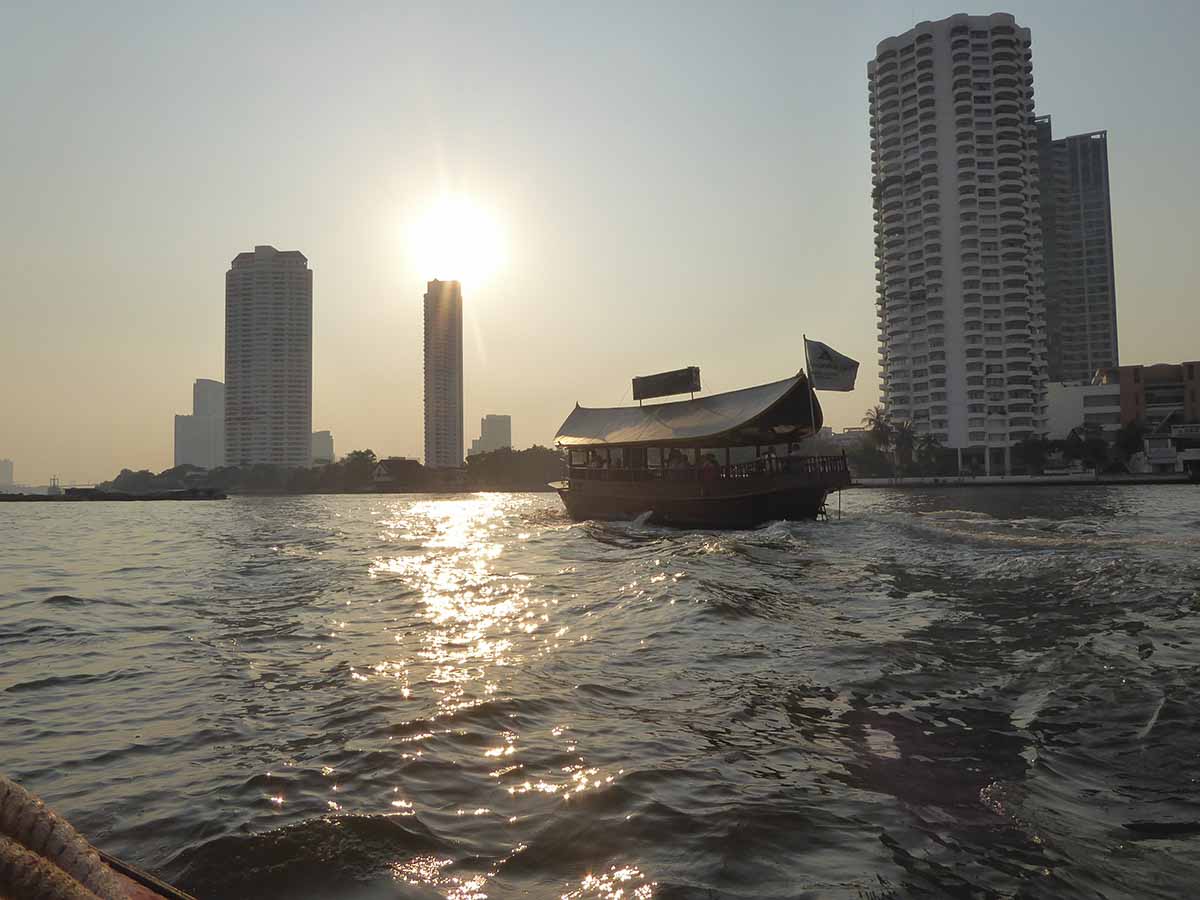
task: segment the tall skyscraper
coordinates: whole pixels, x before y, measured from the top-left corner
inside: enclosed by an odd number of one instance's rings
[[[1090,381],[1098,370],[1118,366],[1116,296],[1106,131],[1052,139],[1050,115],[1036,119],[1039,140],[1041,213],[1045,250],[1047,373],[1049,381]]]
[[[916,432],[936,434],[946,446],[960,449],[964,464],[995,471],[1010,464],[1010,444],[1039,432],[1044,415],[1045,354],[1043,249],[1040,217],[1037,134],[1033,122],[1033,88],[1029,30],[1017,26],[1011,15],[970,16],[961,14],[936,22],[922,22],[905,34],[882,41],[868,68],[882,402],[895,420],[910,420]]]
[[[498,415],[490,414],[484,416],[480,422],[480,437],[473,441],[467,456],[472,456],[504,448],[511,448],[512,444],[511,433],[511,417],[507,415]]]
[[[225,387],[223,383],[208,379],[197,379],[193,386],[193,411],[191,415],[175,415],[174,466],[189,464],[208,469],[224,465],[225,397]]]
[[[464,460],[463,416],[462,296],[459,281],[428,281],[424,302],[424,403],[425,465],[429,467],[460,467]]]
[[[11,459],[0,459],[0,487],[11,487],[14,482],[14,465]]]
[[[290,466],[306,466],[310,464],[312,404],[312,273],[300,251],[278,251],[272,246],[256,246],[253,252],[244,252],[235,257],[226,275],[225,430],[225,464],[241,466],[263,463]]]

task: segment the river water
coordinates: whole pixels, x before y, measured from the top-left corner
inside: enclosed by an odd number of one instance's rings
[[[846,491],[841,519],[728,533],[668,530],[637,523],[570,523],[553,495],[241,497],[218,503],[8,504],[0,513],[0,767],[72,819],[98,846],[159,873],[205,900],[217,898],[346,898],[1185,897],[1200,880],[1200,488],[1157,487]]]

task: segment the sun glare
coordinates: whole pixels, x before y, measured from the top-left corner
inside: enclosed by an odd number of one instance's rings
[[[457,195],[444,195],[412,222],[409,228],[408,241],[411,266],[425,279],[457,280],[475,288],[490,279],[505,261],[503,236],[495,218],[489,211],[468,197]]]

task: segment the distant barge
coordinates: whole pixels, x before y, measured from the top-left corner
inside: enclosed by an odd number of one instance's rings
[[[215,489],[193,488],[179,490],[141,494],[101,491],[94,488],[66,488],[62,495],[33,494],[8,494],[0,493],[0,502],[73,502],[96,501],[202,501],[227,499],[227,494]]]
[[[600,409],[576,407],[556,434],[556,444],[569,453],[567,480],[553,483],[572,519],[631,519],[646,513],[651,522],[677,527],[749,528],[774,520],[815,519],[824,511],[826,496],[851,484],[845,456],[811,456],[795,452],[800,442],[821,430],[822,414],[805,373],[781,381],[704,398],[642,406]],[[735,463],[731,449],[754,448],[754,458]],[[775,445],[788,445],[790,453],[775,455]]]

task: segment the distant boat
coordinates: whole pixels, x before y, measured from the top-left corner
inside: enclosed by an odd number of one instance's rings
[[[820,406],[804,372],[770,384],[694,399],[641,406],[593,409],[576,406],[558,431],[554,443],[568,452],[568,479],[552,483],[573,519],[630,519],[649,513],[649,521],[680,527],[745,528],[780,519],[815,519],[823,510],[828,493],[851,484],[845,456],[801,456],[797,444],[819,432],[823,421]],[[733,450],[754,447],[753,457],[744,449],[736,455],[750,457],[736,462]],[[777,446],[786,446],[788,452],[776,453]]]

